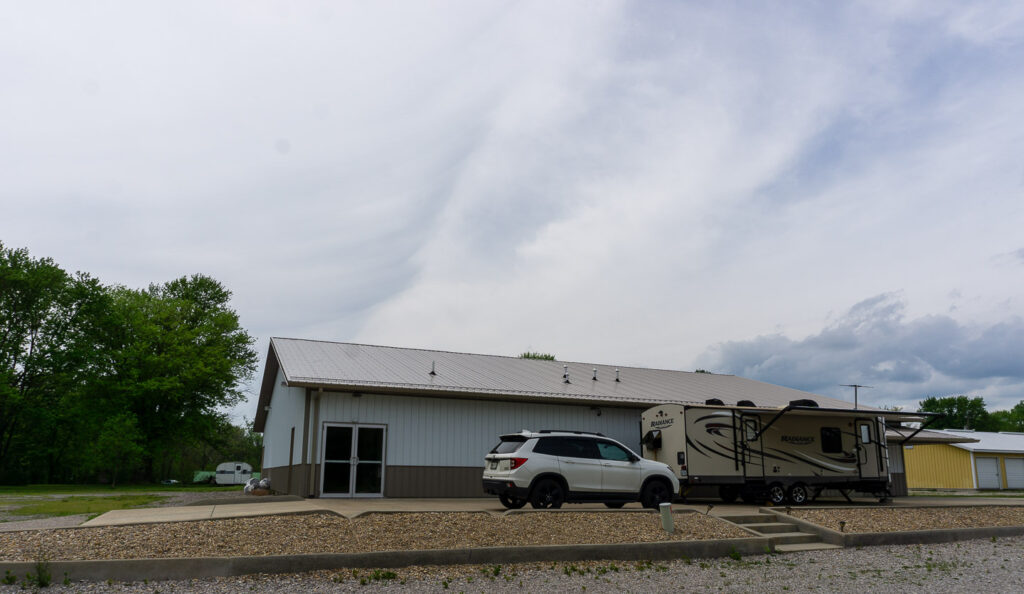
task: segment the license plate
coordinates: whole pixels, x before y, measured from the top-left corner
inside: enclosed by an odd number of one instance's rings
[[[494,470],[495,469],[497,468],[498,464],[496,461],[491,461],[490,464],[490,469]]]

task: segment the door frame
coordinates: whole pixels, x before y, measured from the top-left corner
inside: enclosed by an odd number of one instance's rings
[[[761,432],[763,424],[760,415],[741,413],[739,417],[740,434],[742,449],[741,455],[742,463],[742,474],[745,479],[765,479],[764,453],[764,436]],[[758,438],[753,441],[748,440],[749,435],[748,422],[753,422],[753,431]],[[761,468],[760,473],[752,473],[749,468],[758,462]],[[755,448],[750,444],[754,444]]]
[[[857,455],[857,462],[858,476],[862,479],[878,479],[885,476],[882,458],[882,454],[880,450],[882,446],[878,422],[867,418],[854,418],[854,436]],[[869,430],[869,437],[871,441],[867,444],[862,444],[861,426],[867,426]],[[873,461],[874,474],[865,476],[864,469]],[[863,463],[861,458],[863,452]]]
[[[321,428],[320,445],[319,475],[319,496],[323,498],[380,498],[384,497],[386,469],[387,425],[374,423],[332,422],[324,421]],[[349,486],[351,490],[347,493],[325,493],[323,487],[325,478],[326,436],[328,427],[352,427],[352,455],[349,469],[350,475]],[[380,462],[381,470],[380,492],[376,493],[355,493],[355,487],[356,472],[359,464],[357,455],[358,451],[358,436],[360,428],[382,429],[381,458]]]

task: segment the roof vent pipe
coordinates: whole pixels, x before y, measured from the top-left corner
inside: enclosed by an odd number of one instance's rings
[[[619,369],[616,369],[615,372],[615,382],[620,382],[619,371]]]
[[[597,377],[597,369],[595,368],[593,368],[593,376],[592,378],[595,382],[598,378]]]
[[[429,375],[434,376],[436,376],[436,361],[432,361],[431,371],[430,371]]]
[[[568,367],[567,365],[563,365],[563,375],[564,383],[568,384],[571,383],[569,378]]]

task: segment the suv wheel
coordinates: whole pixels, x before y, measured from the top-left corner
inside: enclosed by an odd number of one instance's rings
[[[509,509],[518,509],[523,507],[528,501],[524,498],[520,498],[510,495],[502,494],[498,496],[502,505]]]
[[[672,496],[671,488],[662,480],[651,480],[644,486],[640,496],[640,500],[644,508],[656,509],[662,503],[671,502]]]
[[[531,492],[530,501],[532,507],[538,509],[555,509],[560,508],[565,501],[566,497],[565,490],[560,482],[553,479],[548,478],[538,481]]]

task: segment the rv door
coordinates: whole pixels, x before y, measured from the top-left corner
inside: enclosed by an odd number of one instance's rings
[[[740,415],[741,433],[740,451],[744,475],[747,479],[752,478],[762,479],[764,477],[763,450],[762,446],[763,436],[758,436],[761,426],[760,418],[755,415],[745,415]]]
[[[880,446],[875,423],[869,420],[859,419],[855,422],[858,465],[861,478],[879,478],[882,473]]]

